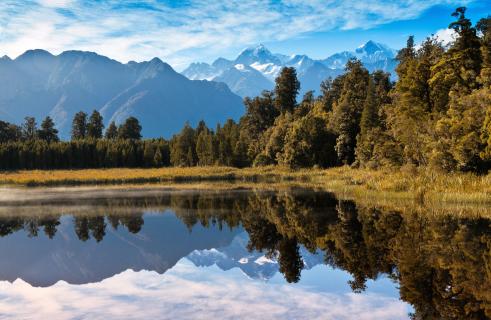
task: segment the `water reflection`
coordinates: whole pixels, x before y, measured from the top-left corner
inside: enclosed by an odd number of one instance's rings
[[[428,215],[413,211],[391,211],[358,205],[353,202],[338,200],[329,193],[303,189],[290,189],[276,192],[243,190],[212,192],[161,192],[148,197],[72,200],[55,204],[45,200],[42,206],[29,205],[3,207],[0,219],[0,253],[9,259],[0,260],[0,279],[12,281],[19,278],[35,286],[52,286],[60,280],[76,284],[98,282],[130,269],[135,271],[148,270],[165,273],[184,258],[195,266],[208,267],[217,266],[222,270],[240,269],[250,277],[265,280],[273,278],[278,270],[289,283],[297,283],[305,272],[321,264],[348,272],[353,278],[348,282],[354,294],[364,292],[369,282],[391,279],[398,284],[400,298],[414,306],[414,319],[483,319],[491,316],[491,229],[490,220],[482,218],[453,217],[449,215]]]

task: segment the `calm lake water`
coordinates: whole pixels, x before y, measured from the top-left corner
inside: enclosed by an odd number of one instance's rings
[[[424,214],[419,210],[400,212],[362,206],[353,202],[337,200],[331,193],[293,188],[276,192],[251,190],[217,191],[172,191],[168,190],[136,191],[75,191],[63,193],[44,190],[29,193],[2,191],[0,215],[0,319],[380,319],[484,319],[491,316],[491,221],[483,218],[455,218],[449,215]]]

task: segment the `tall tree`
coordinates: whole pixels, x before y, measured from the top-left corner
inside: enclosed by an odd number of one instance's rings
[[[22,136],[22,131],[20,127],[10,123],[6,122],[0,120],[0,143],[2,143],[19,140]]]
[[[78,140],[85,139],[87,134],[87,114],[81,111],[76,114],[75,115],[72,124],[71,136],[72,140]]]
[[[196,145],[196,151],[198,159],[198,164],[202,166],[211,165],[214,163],[215,159],[214,160],[213,143],[213,135],[207,127],[206,129],[201,131],[198,135]]]
[[[115,123],[116,122],[112,121],[106,130],[105,135],[105,139],[113,140],[114,139],[118,138],[118,128]]]
[[[477,30],[482,34],[481,45],[482,63],[482,67],[480,75],[480,81],[484,87],[491,87],[491,17],[489,16],[486,18],[482,18],[477,24]]]
[[[300,88],[300,84],[297,78],[296,71],[294,67],[286,67],[281,70],[280,75],[276,79],[276,83],[274,92],[275,96],[274,104],[277,110],[282,113],[288,112],[293,113],[293,111],[296,106],[296,98]]]
[[[331,120],[332,126],[338,135],[336,146],[336,150],[339,160],[346,164],[351,164],[355,159],[356,137],[360,131],[359,124],[361,115],[366,98],[369,74],[360,61],[355,59],[350,59],[346,65],[346,72],[344,80],[343,89],[340,97],[333,110],[333,116]]]
[[[25,120],[23,125],[22,126],[22,135],[25,140],[35,140],[37,137],[37,125],[36,121],[34,117],[25,117]]]
[[[118,131],[118,137],[121,139],[130,139],[137,140],[141,139],[141,132],[142,128],[140,124],[138,119],[134,117],[129,117],[120,127]]]
[[[88,122],[87,127],[87,137],[90,138],[94,139],[98,139],[102,138],[103,128],[104,130],[103,118],[99,112],[95,110],[94,110],[91,115]]]
[[[171,163],[175,166],[193,166],[197,163],[196,146],[196,137],[195,130],[187,122],[179,134],[174,136],[171,142]]]
[[[39,139],[43,140],[49,143],[59,141],[58,132],[58,131],[55,127],[55,125],[51,117],[47,116],[43,121],[41,124],[41,128],[38,132]]]

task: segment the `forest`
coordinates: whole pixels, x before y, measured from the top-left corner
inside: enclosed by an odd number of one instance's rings
[[[432,36],[417,45],[411,35],[406,46],[398,52],[397,81],[391,81],[390,75],[381,71],[369,72],[360,61],[353,59],[346,63],[345,74],[322,82],[319,96],[309,91],[297,102],[300,85],[294,68],[285,67],[277,78],[274,90],[262,92],[261,96],[243,99],[247,110],[239,121],[229,120],[215,128],[210,128],[202,121],[194,128],[188,123],[170,139],[141,139],[141,126],[137,118],[131,117],[118,127],[113,121],[105,130],[101,114],[95,111],[89,116],[83,112],[77,113],[73,119],[71,141],[60,141],[53,119],[46,117],[38,128],[35,118],[25,117],[25,123],[20,126],[0,121],[0,170],[23,169],[190,166],[210,166],[215,165],[241,167],[271,165],[280,165],[292,168],[307,167],[328,167],[344,165],[365,168],[420,166],[430,167],[448,172],[465,171],[484,173],[491,167],[491,17],[482,18],[474,25],[465,15],[466,9],[460,6],[452,15],[456,19],[449,26],[457,35],[452,43],[445,45]]]

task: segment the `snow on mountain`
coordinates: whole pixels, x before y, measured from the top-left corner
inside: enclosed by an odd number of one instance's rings
[[[188,79],[193,80],[208,80],[210,81],[219,74],[219,73],[216,68],[211,65],[206,63],[199,62],[197,63],[192,63],[182,74],[186,76]]]
[[[354,51],[346,51],[334,54],[327,58],[321,61],[325,65],[329,68],[334,69],[343,69],[348,60],[354,58],[359,59],[369,71],[373,71],[380,69],[391,73],[393,77],[395,75],[394,71],[396,64],[395,58],[397,51],[390,48],[385,45],[370,40],[358,48]]]
[[[221,269],[226,271],[234,268],[238,268],[249,278],[266,281],[272,278],[279,270],[278,260],[274,257],[267,257],[263,252],[255,251],[248,252],[247,246],[249,239],[248,233],[244,231],[236,235],[230,244],[225,247],[203,250],[195,250],[186,257],[197,266],[209,266],[216,265]],[[323,264],[323,255],[319,253],[313,254],[301,246],[300,251],[304,264],[304,269],[310,269],[319,264]]]
[[[231,91],[243,97],[250,96],[257,96],[264,90],[271,90],[273,87],[273,82],[264,77],[262,73],[251,67],[243,64],[235,64],[234,66],[226,69],[219,75],[212,79],[213,81],[222,82],[228,85]]]
[[[276,65],[281,65],[282,63],[280,59],[269,51],[264,45],[261,44],[256,47],[244,49],[235,60],[236,65],[238,63],[249,65],[255,63],[264,64],[268,64],[270,63]]]
[[[235,93],[243,97],[248,96],[255,96],[264,90],[271,90],[274,86],[274,82],[283,67],[295,67],[301,84],[300,96],[311,89],[318,92],[320,83],[329,77],[335,77],[343,73],[346,64],[349,59],[354,58],[360,59],[369,71],[382,70],[390,72],[394,78],[396,62],[395,57],[396,51],[382,44],[373,41],[369,41],[352,51],[345,51],[334,54],[323,60],[315,60],[305,55],[294,55],[272,54],[263,44],[245,49],[233,61],[222,58],[218,58],[213,64],[201,63],[194,63],[181,73],[192,80],[208,80],[224,82]],[[253,73],[251,69],[258,71]]]

